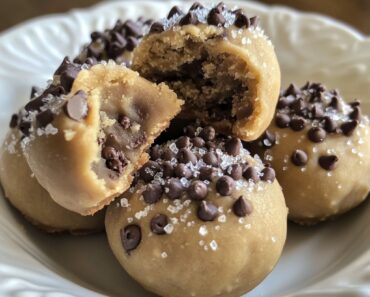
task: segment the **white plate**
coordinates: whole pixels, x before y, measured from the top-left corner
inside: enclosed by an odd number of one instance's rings
[[[2,199],[0,201],[0,296],[102,296],[151,296],[128,276],[117,263],[109,249],[104,235],[83,237],[59,236],[48,236],[32,227]],[[370,296],[370,205],[368,201],[359,208],[333,222],[328,222],[312,228],[305,228],[290,224],[288,239],[281,261],[271,275],[247,296]],[[4,136],[10,116],[28,97],[31,85],[44,85],[64,55],[75,55],[83,43],[87,41],[91,31],[112,26],[117,18],[135,18],[141,15],[148,17],[163,17],[174,2],[117,2],[100,5],[87,10],[77,10],[65,15],[49,16],[30,21],[0,35],[0,136]],[[338,87],[348,99],[361,98],[370,113],[370,40],[351,29],[333,20],[315,15],[300,13],[280,7],[270,7],[239,1],[238,6],[245,8],[249,15],[261,15],[263,26],[274,42],[282,68],[284,87],[291,81],[302,83],[307,80],[322,81],[330,87]]]

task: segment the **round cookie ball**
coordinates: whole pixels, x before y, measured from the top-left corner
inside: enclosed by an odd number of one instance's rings
[[[178,117],[189,120],[200,119],[203,123],[212,125],[220,131],[226,134],[231,134],[244,140],[249,141],[257,139],[269,125],[273,116],[280,89],[280,68],[271,42],[258,25],[258,17],[249,18],[240,10],[230,10],[221,3],[211,8],[207,8],[200,5],[192,6],[188,12],[183,12],[175,7],[171,9],[167,19],[153,23],[149,34],[144,37],[134,52],[132,67],[147,79],[156,82],[166,82],[186,104]]]
[[[319,83],[308,83],[301,88],[291,85],[283,92],[279,100],[274,120],[262,138],[258,141],[259,149],[263,151],[265,161],[269,162],[276,171],[277,178],[282,186],[287,205],[289,209],[289,219],[302,224],[314,224],[346,212],[361,203],[368,195],[370,188],[370,182],[368,175],[370,168],[370,131],[368,118],[361,114],[361,106],[359,102],[346,103],[336,90],[329,90],[323,85]]]
[[[100,211],[93,216],[83,216],[67,210],[55,203],[45,189],[41,187],[29,167],[21,150],[19,138],[19,132],[12,128],[7,135],[0,152],[0,179],[6,197],[12,205],[20,211],[28,221],[43,230],[50,233],[63,232],[69,232],[75,234],[84,234],[97,232],[104,230],[104,220],[105,210]]]
[[[254,158],[242,147],[239,139],[222,139],[214,135],[212,127],[195,129],[194,137],[184,136],[160,146],[149,162],[142,168],[134,186],[108,207],[105,223],[109,242],[115,256],[126,271],[147,289],[159,295],[175,297],[186,296],[239,296],[255,287],[271,272],[279,258],[286,238],[287,226],[287,211],[280,185],[275,179],[273,169],[264,166],[259,158]],[[174,153],[174,157],[167,161],[168,150]],[[204,145],[199,145],[199,138],[203,138]]]

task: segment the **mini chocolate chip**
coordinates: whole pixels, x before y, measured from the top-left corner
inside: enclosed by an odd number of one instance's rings
[[[353,111],[349,114],[350,119],[359,121],[361,117],[361,111],[359,107],[358,106],[354,106],[356,107],[353,107]]]
[[[305,127],[305,122],[304,118],[300,117],[295,117],[293,118],[292,118],[289,124],[290,128],[294,131],[300,131],[304,129]]]
[[[226,196],[231,195],[235,187],[235,181],[229,176],[223,176],[219,178],[216,183],[216,189],[219,194],[223,196]]]
[[[255,28],[256,26],[257,28],[259,21],[259,17],[257,16],[253,16],[255,17],[251,17],[250,20],[250,26]]]
[[[40,96],[33,99],[26,104],[24,108],[27,111],[38,111],[42,108],[41,107],[45,105],[44,99],[43,95],[40,95]]]
[[[307,134],[309,139],[310,140],[315,143],[319,143],[324,141],[326,137],[326,132],[323,128],[317,127],[314,127],[310,128]]]
[[[297,166],[303,166],[307,164],[308,158],[307,154],[302,150],[297,149],[292,153],[291,158],[292,163]]]
[[[276,142],[276,137],[275,133],[271,132],[267,130],[263,133],[262,140],[261,142],[264,148],[270,148],[274,146]]]
[[[324,117],[324,112],[322,108],[323,107],[321,107],[317,104],[315,104],[312,108],[311,110],[312,116],[315,119],[320,119]]]
[[[153,146],[150,150],[150,155],[152,160],[156,160],[160,158],[161,156],[161,150],[159,145],[157,145]]]
[[[19,127],[19,130],[26,136],[28,136],[30,133],[31,126],[31,122],[23,120],[21,120],[18,127]]]
[[[306,108],[306,103],[302,98],[298,98],[298,99],[294,101],[290,104],[290,108],[296,113],[298,113]]]
[[[185,127],[184,130],[184,134],[192,138],[195,137],[196,132],[196,128],[194,126],[190,125],[189,125]]]
[[[242,171],[242,167],[238,164],[233,164],[229,166],[226,171],[228,175],[232,177],[236,181],[241,179],[242,177],[243,172]]]
[[[226,21],[224,17],[217,9],[218,8],[214,8],[212,9],[211,9],[208,15],[207,20],[208,24],[216,26],[221,25],[221,26],[225,24]]]
[[[120,114],[118,118],[118,122],[122,127],[123,129],[127,129],[131,126],[131,122],[130,118],[122,114]]]
[[[176,199],[180,198],[184,190],[184,187],[180,180],[176,178],[170,178],[166,184],[166,190],[165,192],[169,199]]]
[[[55,116],[53,112],[49,109],[46,110],[41,112],[36,115],[36,120],[38,127],[43,128],[47,126],[49,124],[54,120],[54,116]]]
[[[338,161],[339,160],[337,156],[335,155],[327,155],[325,156],[320,156],[318,161],[320,166],[324,169],[328,171],[330,171],[334,169],[335,168]]]
[[[54,75],[59,75],[60,78],[59,78],[61,86],[68,92],[70,91],[73,83],[78,74],[81,70],[81,66],[79,65],[74,64],[70,61],[68,57],[67,56],[59,67],[55,72]]]
[[[295,98],[296,97],[290,96],[286,96],[288,97],[280,97],[278,101],[277,108],[278,109],[283,109],[287,107],[292,103]]]
[[[182,136],[180,137],[179,137],[175,143],[176,143],[177,148],[181,149],[182,148],[186,148],[190,147],[190,138],[187,136]]]
[[[341,125],[340,127],[342,131],[345,136],[351,136],[356,128],[358,124],[358,121],[354,120],[352,120],[347,122],[346,122]]]
[[[143,35],[142,28],[139,24],[131,20],[127,20],[124,24],[124,29],[125,27],[128,36],[130,36],[139,37]]]
[[[117,32],[113,32],[112,35],[112,41],[116,41],[123,47],[125,47],[127,44],[127,39],[121,34]]]
[[[104,159],[113,159],[117,158],[117,151],[114,147],[110,146],[106,146],[102,149],[102,153],[101,154]]]
[[[211,141],[215,139],[216,134],[215,129],[211,126],[205,126],[201,132],[200,132],[199,136],[203,138],[206,141]]]
[[[148,204],[153,204],[159,201],[162,196],[163,192],[162,186],[159,184],[154,184],[152,183],[148,185],[147,184],[146,188],[142,194],[143,194],[144,201]]]
[[[203,221],[213,221],[217,218],[218,214],[218,208],[213,203],[206,201],[202,200],[200,204],[197,211],[198,218]]]
[[[203,182],[199,180],[197,180],[192,182],[187,191],[188,194],[191,199],[196,200],[201,200],[205,199],[208,193],[208,189],[206,184]]]
[[[205,143],[205,141],[200,137],[194,137],[192,140],[193,145],[196,147],[200,148],[204,147]]]
[[[234,214],[239,217],[244,217],[252,213],[253,209],[251,202],[248,200],[243,198],[243,196],[240,196],[234,203],[232,207]]]
[[[81,121],[87,116],[88,112],[87,96],[85,92],[81,90],[77,92],[73,95],[73,96],[69,98],[65,105],[65,111],[68,117],[73,120],[77,121]]]
[[[273,182],[275,179],[275,173],[274,169],[270,167],[267,167],[263,169],[261,173],[262,173],[261,180],[268,182]]]
[[[192,164],[196,164],[197,160],[197,158],[195,154],[189,149],[185,148],[181,148],[183,149],[180,149],[177,155],[178,161],[181,163],[186,163],[184,164],[191,162]]]
[[[151,230],[154,234],[161,235],[166,234],[165,227],[168,223],[168,221],[169,221],[167,216],[163,214],[157,214],[156,216],[151,219],[150,226]]]
[[[179,25],[183,26],[186,25],[190,25],[190,24],[194,25],[198,23],[198,21],[197,17],[195,13],[191,11],[190,11],[183,17],[182,17],[179,23]]]
[[[189,178],[192,176],[192,172],[191,171],[186,165],[182,163],[178,163],[176,166],[174,171],[175,175],[176,176],[180,178],[182,177]]]
[[[253,166],[248,166],[243,173],[243,177],[248,181],[253,181],[255,183],[259,181],[260,179],[260,178],[257,171]]]
[[[244,14],[241,12],[237,12],[236,15],[234,25],[239,28],[246,27],[247,29],[250,25],[250,22],[248,17]]]
[[[183,13],[179,7],[177,6],[173,6],[170,11],[167,17],[167,19],[168,19],[172,18],[175,14],[182,15]]]
[[[108,52],[108,56],[114,59],[124,53],[125,47],[123,46],[118,42],[112,42],[108,45],[108,49],[107,52]]]
[[[166,178],[172,177],[174,173],[173,165],[172,165],[170,161],[164,161],[162,164],[163,173],[163,177]]]
[[[212,180],[216,175],[216,169],[214,168],[206,167],[202,167],[201,169],[200,167],[199,179],[202,180],[207,180],[212,181]]]
[[[330,117],[326,116],[324,119],[324,130],[325,128],[326,132],[331,133],[335,132],[338,127],[337,123],[332,119]]]
[[[40,88],[36,86],[32,86],[30,95],[30,99],[34,98],[36,95],[41,93],[41,89]]]
[[[139,43],[138,39],[134,37],[130,36],[127,39],[127,43],[126,48],[128,51],[132,51],[136,48]]]
[[[329,106],[336,110],[340,109],[339,108],[339,100],[335,95],[333,98],[332,96],[331,103],[330,101]]]
[[[19,120],[18,114],[13,114],[11,117],[10,123],[9,124],[10,128],[14,128],[17,127],[18,123],[18,118]]]
[[[288,87],[284,93],[284,96],[292,95],[295,96],[300,94],[301,92],[301,91],[295,84],[291,83]]]
[[[195,10],[198,9],[204,8],[204,7],[201,3],[197,2],[194,2],[190,8],[189,11]]]
[[[151,26],[149,33],[160,33],[164,31],[164,25],[160,22],[154,22]]]
[[[155,175],[160,171],[160,167],[158,163],[150,160],[140,169],[139,174],[140,172],[140,176],[145,182],[149,182],[152,181]]]
[[[225,149],[228,154],[234,156],[236,156],[240,154],[240,149],[241,151],[242,146],[241,142],[239,138],[232,138],[228,140],[227,140],[225,144]]]
[[[206,153],[203,157],[203,161],[208,165],[212,165],[210,166],[217,167],[219,164],[219,160],[216,154],[212,152],[210,152]]]
[[[289,126],[291,119],[289,115],[285,114],[279,114],[279,112],[276,116],[275,121],[276,125],[280,128],[285,128],[289,127]]]
[[[137,248],[141,241],[141,227],[135,224],[131,224],[120,230],[120,231],[121,240],[123,247],[128,254],[133,250]]]
[[[166,148],[162,153],[161,158],[164,160],[171,161],[174,157],[175,159],[176,155],[170,148]]]
[[[124,155],[123,152],[119,151],[118,153],[117,151],[117,158],[113,159],[108,159],[106,160],[106,164],[107,168],[119,174],[119,175],[123,173],[124,168],[127,164],[127,160],[126,160]]]

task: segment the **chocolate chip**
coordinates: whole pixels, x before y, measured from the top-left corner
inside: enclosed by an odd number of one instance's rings
[[[180,178],[182,177],[189,178],[192,176],[192,172],[191,171],[186,165],[182,163],[178,163],[176,166],[174,171],[175,175],[176,176]]]
[[[166,234],[165,228],[168,224],[168,218],[166,215],[162,214],[157,214],[156,216],[151,219],[150,226],[151,230],[154,234],[161,235]]]
[[[123,246],[123,247],[129,255],[131,251],[136,249],[140,243],[141,241],[141,227],[135,224],[131,224],[120,230],[121,241]]]
[[[108,55],[108,56],[114,59],[115,59],[121,55],[122,55],[125,49],[124,45],[123,47],[119,42],[113,42],[108,45],[108,51],[107,49]]]
[[[206,184],[203,182],[199,180],[197,180],[192,182],[187,191],[188,194],[191,199],[196,200],[201,200],[205,199],[208,193],[208,189]]]
[[[241,142],[239,138],[232,138],[228,140],[227,140],[225,144],[225,149],[228,154],[234,156],[234,157],[240,154],[240,149],[241,151],[242,146]]]
[[[275,133],[271,132],[267,130],[263,133],[262,140],[261,142],[264,148],[270,148],[274,146],[276,142],[276,137]]]
[[[23,120],[21,120],[18,127],[19,127],[19,130],[26,136],[28,136],[30,133],[31,126],[31,122]]]
[[[332,96],[331,103],[330,101],[329,106],[336,110],[338,110],[340,105],[339,103],[339,99],[335,96],[333,98]]]
[[[353,111],[349,114],[350,119],[359,121],[361,117],[361,111],[359,107],[358,106],[354,106],[356,107],[353,107]]]
[[[65,111],[68,117],[73,120],[77,121],[81,121],[86,117],[88,113],[87,96],[85,92],[81,90],[76,93],[71,97],[70,97],[65,105]]]
[[[200,167],[199,179],[202,180],[207,180],[212,181],[212,180],[216,175],[216,170],[215,168],[203,167],[201,169]]]
[[[166,184],[166,190],[165,192],[169,199],[176,199],[180,198],[184,190],[184,187],[180,180],[176,178],[171,178]]]
[[[27,111],[40,111],[41,107],[45,105],[44,98],[44,96],[42,95],[40,96],[35,98],[30,101],[25,105],[24,109]]]
[[[327,155],[325,156],[320,156],[318,161],[320,166],[324,169],[328,171],[334,170],[339,159],[338,158],[336,155]]]
[[[160,171],[160,167],[158,163],[153,161],[149,161],[140,169],[139,174],[140,172],[140,176],[145,182],[149,182],[152,181],[155,175]]]
[[[284,96],[292,95],[295,96],[300,94],[301,92],[301,91],[295,84],[291,83],[288,87],[284,93]]]
[[[284,96],[280,97],[278,102],[277,107],[279,109],[283,109],[289,106],[294,102],[296,98],[292,95],[289,95],[285,97]]]
[[[193,152],[189,149],[185,148],[181,148],[183,149],[180,149],[177,155],[178,161],[181,163],[186,163],[184,164],[191,162],[192,164],[196,164],[197,160],[197,158]]]
[[[224,4],[226,3],[220,2],[213,8],[217,10],[216,11],[220,12],[220,13],[225,10],[226,5]]]
[[[177,6],[173,6],[170,11],[167,17],[167,19],[168,19],[172,18],[175,14],[182,15],[183,13],[179,7]]]
[[[194,25],[198,23],[198,21],[197,17],[195,13],[191,11],[190,11],[180,20],[179,25],[183,26],[186,25],[190,25],[190,24]]]
[[[235,180],[240,180],[242,177],[242,167],[238,164],[233,164],[229,166],[226,171],[228,175],[232,177]]]
[[[236,13],[236,15],[234,25],[239,28],[246,27],[247,29],[250,25],[250,22],[248,17],[244,14],[241,11],[240,13]]]
[[[337,123],[334,120],[327,116],[327,117],[324,118],[324,128],[326,131],[326,132],[330,133],[335,132],[338,127]]]
[[[124,25],[125,28],[128,36],[139,37],[143,35],[142,28],[141,26],[140,26],[135,22],[131,20],[127,20]]]
[[[270,167],[267,167],[263,169],[261,173],[262,173],[261,180],[268,182],[273,182],[275,179],[275,173],[274,169]]]
[[[216,189],[219,194],[223,196],[226,196],[231,195],[235,187],[235,182],[231,177],[227,176],[221,176],[216,183]]]
[[[174,173],[173,165],[172,165],[170,161],[164,161],[162,164],[163,173],[163,177],[165,178],[172,177]]]
[[[208,15],[207,20],[208,24],[211,25],[217,26],[221,25],[221,26],[225,24],[226,21],[223,15],[219,12],[217,8],[212,8],[214,9],[211,9]]]
[[[176,154],[169,148],[166,148],[162,153],[161,158],[164,160],[171,161],[174,157],[175,159]]]
[[[13,114],[11,117],[10,123],[9,124],[10,128],[14,128],[17,127],[18,123],[18,118],[19,120],[18,114]]]
[[[257,171],[253,166],[248,166],[243,173],[243,177],[248,181],[253,181],[255,183],[259,181],[260,179],[260,178]]]
[[[139,43],[138,39],[134,37],[130,36],[127,39],[127,43],[126,48],[128,51],[132,51],[136,48]]]
[[[219,160],[216,154],[212,152],[210,152],[206,153],[203,157],[203,161],[208,165],[212,165],[210,166],[217,167],[219,164]]]
[[[193,145],[196,147],[200,148],[204,147],[205,143],[205,141],[200,137],[194,137],[192,140]]]
[[[131,122],[130,118],[122,114],[120,114],[118,118],[118,122],[122,127],[123,129],[127,129],[131,126]]]
[[[253,209],[251,202],[248,200],[243,198],[243,196],[240,196],[234,203],[232,207],[234,214],[239,217],[244,217],[252,213]]]
[[[159,184],[154,184],[152,183],[148,185],[147,184],[146,188],[142,194],[143,194],[144,201],[148,204],[153,204],[157,202],[161,199],[163,192],[162,186]]]
[[[289,124],[290,128],[294,131],[300,131],[304,129],[305,127],[305,122],[304,118],[300,117],[295,117],[293,118],[292,118]]]
[[[307,105],[306,106],[306,102],[301,98],[298,98],[298,99],[294,101],[290,104],[290,108],[296,113],[298,113],[305,109]]]
[[[213,221],[217,218],[218,214],[218,209],[213,203],[206,201],[202,200],[200,204],[197,211],[198,218],[203,221]]]
[[[303,166],[307,164],[308,158],[307,154],[302,150],[297,149],[292,153],[291,158],[292,163],[297,166]]]
[[[340,127],[342,131],[345,136],[351,136],[356,128],[358,124],[358,121],[354,120],[352,120],[347,122],[346,122],[341,125]]]
[[[41,112],[36,115],[36,120],[38,127],[43,128],[45,127],[53,121],[55,116],[53,112],[49,109],[46,110]]]
[[[354,101],[349,103],[349,104],[352,108],[357,107],[358,107],[362,104],[361,103],[359,100],[355,99]]]
[[[164,25],[160,22],[154,22],[151,26],[149,33],[160,33],[164,31]]]
[[[284,114],[277,114],[275,120],[276,125],[280,128],[285,128],[289,127],[290,122],[291,120],[289,116],[290,115]]]
[[[113,159],[117,158],[117,151],[114,147],[110,146],[106,146],[102,149],[102,153],[101,154],[104,159]]]
[[[251,17],[250,20],[250,26],[255,28],[256,26],[257,28],[259,21],[259,17],[257,16],[253,16],[255,17]]]
[[[323,128],[317,127],[314,127],[310,128],[307,134],[310,141],[315,142],[313,143],[318,143],[323,142],[326,137],[326,132]]]
[[[118,151],[117,153],[117,157],[114,159],[108,159],[106,160],[106,164],[107,168],[113,171],[114,171],[120,175],[122,174],[125,167],[127,165],[127,161],[122,151]]]
[[[117,32],[112,32],[112,41],[116,41],[117,42],[123,47],[125,47],[127,44],[127,39],[121,34]]]
[[[312,107],[311,111],[312,115],[312,117],[315,119],[320,119],[324,117],[324,113],[323,108],[316,104]]]
[[[215,142],[213,141],[207,141],[206,143],[206,147],[208,150],[212,150],[216,149],[217,146]]]
[[[152,160],[156,160],[160,158],[161,156],[161,151],[159,145],[157,145],[153,146],[150,150],[150,155]]]
[[[194,126],[190,125],[189,125],[185,127],[184,130],[184,134],[192,138],[195,137],[196,129]]]
[[[55,72],[54,75],[58,75],[59,76],[60,84],[68,93],[71,89],[73,82],[76,78],[78,74],[81,70],[81,66],[74,64],[70,61],[68,57],[67,56],[59,67]]]
[[[194,2],[190,8],[189,10],[192,11],[192,10],[201,9],[205,7],[200,3],[198,2]]]
[[[205,126],[201,132],[200,132],[199,136],[203,138],[206,141],[211,141],[215,139],[216,134],[215,129],[211,126]]]
[[[190,147],[190,138],[187,136],[182,136],[177,139],[176,144],[177,148],[181,149],[182,148],[186,148]]]
[[[41,93],[41,89],[40,88],[36,86],[32,86],[30,95],[30,99],[34,98],[37,94]]]

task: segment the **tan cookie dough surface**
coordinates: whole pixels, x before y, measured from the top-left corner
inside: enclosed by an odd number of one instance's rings
[[[100,231],[104,229],[104,220],[105,210],[100,211],[93,216],[82,216],[63,208],[53,201],[47,191],[41,187],[32,173],[25,159],[20,147],[19,138],[19,132],[13,129],[8,134],[1,149],[0,156],[0,180],[6,197],[15,208],[16,208],[32,223],[43,230],[51,233],[67,231],[76,234],[82,234],[96,232]]]
[[[16,125],[24,134],[22,145],[28,163],[40,184],[47,190],[54,201],[67,209],[83,215],[92,214],[101,209],[115,197],[125,191],[131,184],[132,174],[146,162],[147,158],[145,151],[158,135],[168,126],[171,119],[179,112],[182,101],[177,99],[176,94],[163,84],[157,85],[142,78],[135,72],[112,62],[95,65],[90,68],[72,63],[66,59],[54,74],[54,82],[42,95],[33,99],[20,111]],[[55,96],[56,88],[61,94]]]
[[[259,137],[268,126],[272,119],[280,88],[280,68],[271,42],[264,34],[262,29],[257,26],[257,21],[255,17],[248,19],[242,11],[233,12],[220,4],[210,10],[202,7],[193,7],[186,13],[179,11],[175,13],[171,10],[168,19],[153,24],[150,33],[144,37],[134,52],[133,63],[132,67],[145,77],[156,82],[166,82],[185,102],[184,108],[179,116],[185,119],[201,119],[204,123],[213,125],[220,131],[227,134],[231,133],[245,141],[254,140]]]
[[[277,113],[273,122],[259,143],[263,148],[265,161],[271,163],[277,174],[277,178],[282,186],[289,212],[289,218],[303,224],[313,224],[341,214],[355,207],[367,197],[370,189],[370,180],[369,176],[370,166],[370,131],[368,119],[361,115],[361,109],[357,102],[349,104],[345,103],[336,90],[330,91],[320,84],[309,84],[300,89],[291,85],[280,98]]]
[[[109,242],[115,256],[126,271],[147,289],[161,296],[239,296],[257,286],[272,270],[279,258],[286,238],[287,218],[287,210],[282,192],[271,168],[265,168],[259,159],[255,159],[245,150],[241,148],[240,140],[235,138],[227,139],[208,140],[212,135],[212,130],[208,126],[206,134],[197,129],[194,136],[192,129],[188,129],[188,138],[184,137],[152,149],[151,160],[141,170],[136,185],[124,194],[108,207],[106,218],[106,229]],[[203,144],[202,137],[208,141],[208,145]]]

